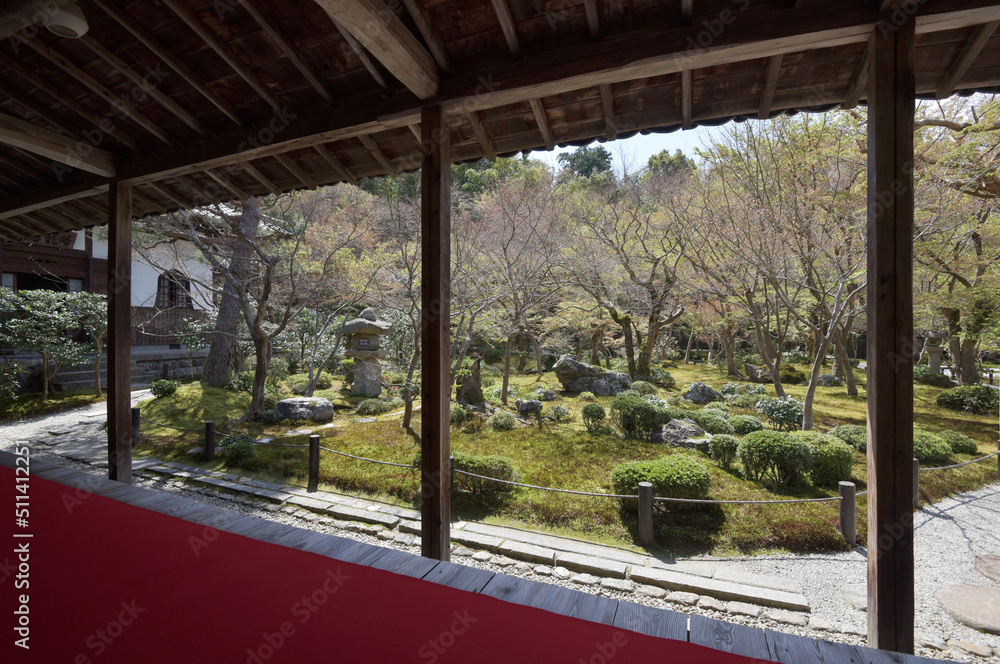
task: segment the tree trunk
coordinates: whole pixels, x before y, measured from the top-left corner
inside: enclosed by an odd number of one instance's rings
[[[642,347],[639,356],[634,379],[645,381],[651,381],[651,365],[656,342],[663,324],[660,320],[659,314],[649,316],[649,326],[645,342]]]
[[[690,360],[690,356],[694,340],[694,328],[692,327],[689,331],[689,337],[687,342],[685,354],[683,360],[683,364],[687,365]]]
[[[235,245],[228,270],[234,279],[226,279],[215,327],[202,373],[202,383],[214,387],[225,387],[230,367],[234,359],[234,346],[240,311],[239,297],[233,282],[241,282],[248,268],[248,264],[253,252],[252,246],[248,242],[238,241]],[[243,236],[252,241],[256,239],[261,215],[259,197],[249,197],[243,204],[239,225],[239,229]]]
[[[600,352],[599,347],[601,339],[603,335],[603,331],[599,329],[591,335],[591,360],[590,364],[593,366],[599,366],[600,362]]]
[[[727,376],[742,377],[736,365],[735,358],[735,333],[733,324],[727,322],[722,327],[720,333],[720,340],[723,346],[726,358]]]
[[[852,367],[847,352],[843,337],[835,339],[835,366],[839,362],[843,370],[843,378],[845,381],[848,395],[853,396],[858,396],[858,390]]]
[[[515,334],[508,335],[508,339],[506,344],[504,360],[504,369],[502,383],[501,400],[504,405],[507,405],[509,380],[512,348],[514,343]]]
[[[95,392],[97,398],[101,398],[103,394],[102,391],[100,371],[101,363],[101,353],[102,339],[96,339],[95,342],[96,351],[95,356],[94,372]]]
[[[610,352],[602,342],[600,349],[605,361],[605,368],[609,370],[612,369],[612,356]]]
[[[454,360],[450,378],[452,386],[454,385],[458,370],[466,357],[470,346],[474,327],[474,323],[477,316],[477,312],[473,312],[469,319],[465,337],[460,346],[457,355]]]
[[[528,332],[529,339],[534,349],[534,356],[535,354],[537,381],[541,381],[544,371],[544,363],[542,357],[540,345],[537,338],[530,332]]]
[[[247,413],[247,421],[259,421],[264,411],[266,380],[271,358],[272,350],[271,339],[266,335],[258,331],[253,333],[253,338],[256,356],[254,378],[251,394],[251,401]]]
[[[812,414],[815,392],[817,386],[822,364],[830,345],[832,335],[835,333],[831,330],[823,337],[819,340],[818,351],[813,360],[812,371],[808,383],[804,401],[804,408],[802,426],[802,430],[810,430],[813,425]]]
[[[519,355],[517,371],[520,375],[526,372],[527,353],[527,341],[526,336],[522,333],[518,333],[518,343]]]
[[[636,374],[636,367],[634,343],[630,316],[622,316],[612,309],[608,311],[614,322],[619,325],[622,330],[624,337],[628,370],[629,375],[634,379]]]
[[[414,335],[414,351],[409,364],[403,393],[404,403],[404,412],[401,426],[406,429],[410,428],[412,419],[413,407],[413,395],[412,391],[413,377],[421,356],[420,337],[420,328],[419,325],[415,328]]]
[[[715,342],[715,333],[713,329],[710,334],[710,338],[708,344],[707,364],[712,364],[714,360]]]

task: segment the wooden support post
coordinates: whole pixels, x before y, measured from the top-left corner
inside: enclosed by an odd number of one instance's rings
[[[856,527],[856,486],[853,482],[843,481],[839,481],[839,487],[840,507],[839,512],[840,526],[840,530],[850,546],[853,547],[857,544]]]
[[[205,424],[205,443],[203,455],[205,461],[211,461],[215,459],[215,449],[216,445],[215,434],[215,425],[214,421],[207,421]]]
[[[131,408],[131,445],[134,447],[140,440],[140,408]]]
[[[450,380],[449,370],[450,310],[450,140],[447,119],[442,108],[438,106],[423,107],[421,116],[422,184],[422,269],[421,340],[422,365],[421,458],[421,552],[423,556],[445,561],[450,558],[450,426],[449,422]]]
[[[912,504],[914,509],[919,508],[919,484],[920,462],[917,458],[912,459],[912,477],[913,489]]]
[[[869,645],[876,648],[913,654],[914,638],[913,476],[911,462],[913,455],[913,316],[912,279],[914,66],[913,62],[914,22],[912,15],[901,23],[893,20],[888,9],[870,37],[869,52],[871,61],[868,84],[868,436],[868,593]]]
[[[653,521],[653,497],[652,484],[649,482],[639,482],[638,487],[638,493],[639,527],[638,531],[640,543],[646,546],[652,545],[654,540]]]
[[[308,490],[313,491],[318,489],[319,473],[320,451],[319,447],[320,437],[317,433],[309,436],[309,460],[308,483]]]
[[[108,448],[109,478],[131,485],[131,439],[130,404],[131,368],[131,186],[113,182],[109,187],[108,308],[108,341],[107,374]]]

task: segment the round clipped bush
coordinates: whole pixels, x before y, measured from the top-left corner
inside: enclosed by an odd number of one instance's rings
[[[754,431],[758,431],[763,429],[763,424],[759,418],[751,415],[736,415],[730,417],[728,421],[733,428],[735,435],[743,436]]]
[[[715,410],[721,413],[728,419],[729,417],[730,406],[727,402],[721,401],[715,401],[705,405],[703,408],[709,410]]]
[[[913,429],[913,456],[919,460],[922,465],[932,466],[943,465],[949,462],[952,453],[952,449],[949,444],[934,434],[921,429]]]
[[[453,403],[450,406],[450,424],[457,425],[464,423],[466,419],[466,411],[461,404]]]
[[[673,389],[676,385],[676,380],[669,372],[664,369],[658,368],[653,368],[651,371],[651,378],[653,383],[658,386],[667,389]]]
[[[611,481],[614,492],[620,495],[637,495],[639,481],[652,483],[654,496],[661,497],[696,499],[703,499],[707,497],[710,484],[710,474],[706,467],[690,457],[676,454],[653,460],[638,461],[622,464],[614,468],[611,473]],[[622,499],[622,507],[629,510],[636,509],[637,499]],[[655,503],[660,506],[678,507],[676,503]]]
[[[179,381],[167,380],[155,380],[150,385],[150,389],[154,397],[157,398],[173,395],[180,385]]]
[[[939,394],[936,401],[937,405],[951,410],[964,411],[976,414],[995,415],[1000,407],[1000,390],[996,390],[984,385],[977,385],[973,386],[963,386],[946,389]]]
[[[551,401],[556,400],[557,396],[555,392],[546,388],[547,387],[542,386],[537,388],[534,393],[536,399],[540,401]]]
[[[738,383],[732,382],[726,382],[718,391],[725,396],[733,395],[737,394],[737,391],[740,386]]]
[[[389,398],[390,399],[374,398],[366,399],[359,402],[355,408],[355,413],[364,416],[373,416],[386,413],[396,408],[402,407],[404,403],[400,397]]]
[[[790,396],[773,398],[767,397],[761,398],[756,405],[757,410],[767,419],[770,424],[779,430],[788,431],[800,428],[804,412],[804,403],[800,400]]]
[[[463,433],[477,434],[481,432],[485,426],[487,421],[487,416],[484,414],[476,411],[472,411],[467,413],[462,429]]]
[[[493,430],[498,431],[509,431],[514,429],[515,425],[515,418],[511,413],[504,411],[497,411],[488,419]]]
[[[551,412],[551,416],[557,421],[567,421],[571,418],[571,413],[569,409],[561,405],[557,405],[552,408]]]
[[[791,435],[796,439],[806,442],[811,449],[813,458],[810,475],[814,484],[821,486],[831,486],[836,487],[841,480],[850,480],[854,459],[854,448],[838,438],[830,434],[813,431],[794,431]]]
[[[585,401],[595,401],[596,397],[594,393],[589,391],[584,391],[579,394],[579,399]]]
[[[950,378],[944,374],[932,373],[927,365],[914,365],[913,372],[914,381],[923,384],[939,387],[948,388],[952,386],[952,382]]]
[[[812,463],[812,453],[808,443],[793,438],[790,433],[778,431],[761,430],[746,435],[740,443],[737,453],[749,478],[756,481],[770,480],[780,484],[791,484],[797,481],[804,472],[808,471]]]
[[[276,409],[271,409],[263,412],[261,416],[261,422],[266,425],[272,425],[280,423],[284,418],[282,414]]]
[[[627,389],[620,392],[615,396],[634,397],[639,397],[643,396],[636,390],[632,389]]]
[[[229,375],[227,381],[227,389],[234,391],[251,392],[253,385],[255,372],[251,370]]]
[[[618,395],[611,403],[611,418],[614,424],[626,438],[641,439],[648,438],[654,430],[666,423],[666,411],[661,409],[636,395],[632,396],[622,394]]]
[[[636,391],[641,395],[652,395],[657,393],[657,389],[656,386],[649,382],[645,381],[634,381],[631,385],[631,389]]]
[[[730,435],[734,434],[735,430],[728,420],[726,414],[714,409],[703,409],[701,410],[688,412],[687,415],[709,434],[725,434]]]
[[[595,403],[591,403],[584,406],[582,410],[582,417],[588,433],[598,433],[603,429],[604,425],[603,423],[606,417],[606,410],[600,405]]]
[[[452,454],[455,469],[482,476],[512,482],[518,480],[512,461],[505,457],[490,455],[475,455],[456,452]],[[475,495],[486,495],[511,492],[515,487],[511,485],[470,476],[456,472],[454,476],[455,489]]]
[[[256,451],[253,443],[254,437],[248,434],[232,434],[222,438],[220,442],[220,448],[217,452],[217,457],[227,463],[231,463],[236,462],[256,456]]]
[[[937,434],[938,437],[949,445],[953,453],[961,454],[974,455],[978,453],[978,447],[975,441],[969,437],[956,431],[947,430]]]
[[[865,453],[867,450],[867,427],[860,425],[840,425],[829,430],[829,434],[835,436],[853,447],[860,452]]]
[[[709,456],[722,468],[726,470],[730,469],[735,458],[740,441],[735,436],[722,434],[711,437],[709,444]]]
[[[743,394],[738,393],[725,396],[726,400],[732,407],[748,409],[754,409],[761,398],[761,395],[755,394]]]

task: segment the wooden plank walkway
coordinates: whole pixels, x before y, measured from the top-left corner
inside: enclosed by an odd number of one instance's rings
[[[939,664],[944,661],[870,649],[755,628],[594,595],[559,586],[426,558],[400,551],[248,516],[172,494],[126,485],[60,465],[32,460],[31,475],[80,490],[81,499],[91,493],[223,531],[428,581],[465,591],[485,594],[501,600],[538,608],[588,621],[611,625],[655,637],[689,642],[722,651],[783,664]],[[0,465],[15,468],[15,456],[0,450]]]

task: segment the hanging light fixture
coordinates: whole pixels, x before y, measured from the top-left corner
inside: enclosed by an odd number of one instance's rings
[[[77,3],[71,0],[59,4],[57,8],[49,12],[46,17],[45,25],[51,32],[62,37],[73,39],[83,36],[88,30],[89,26],[82,10]]]

